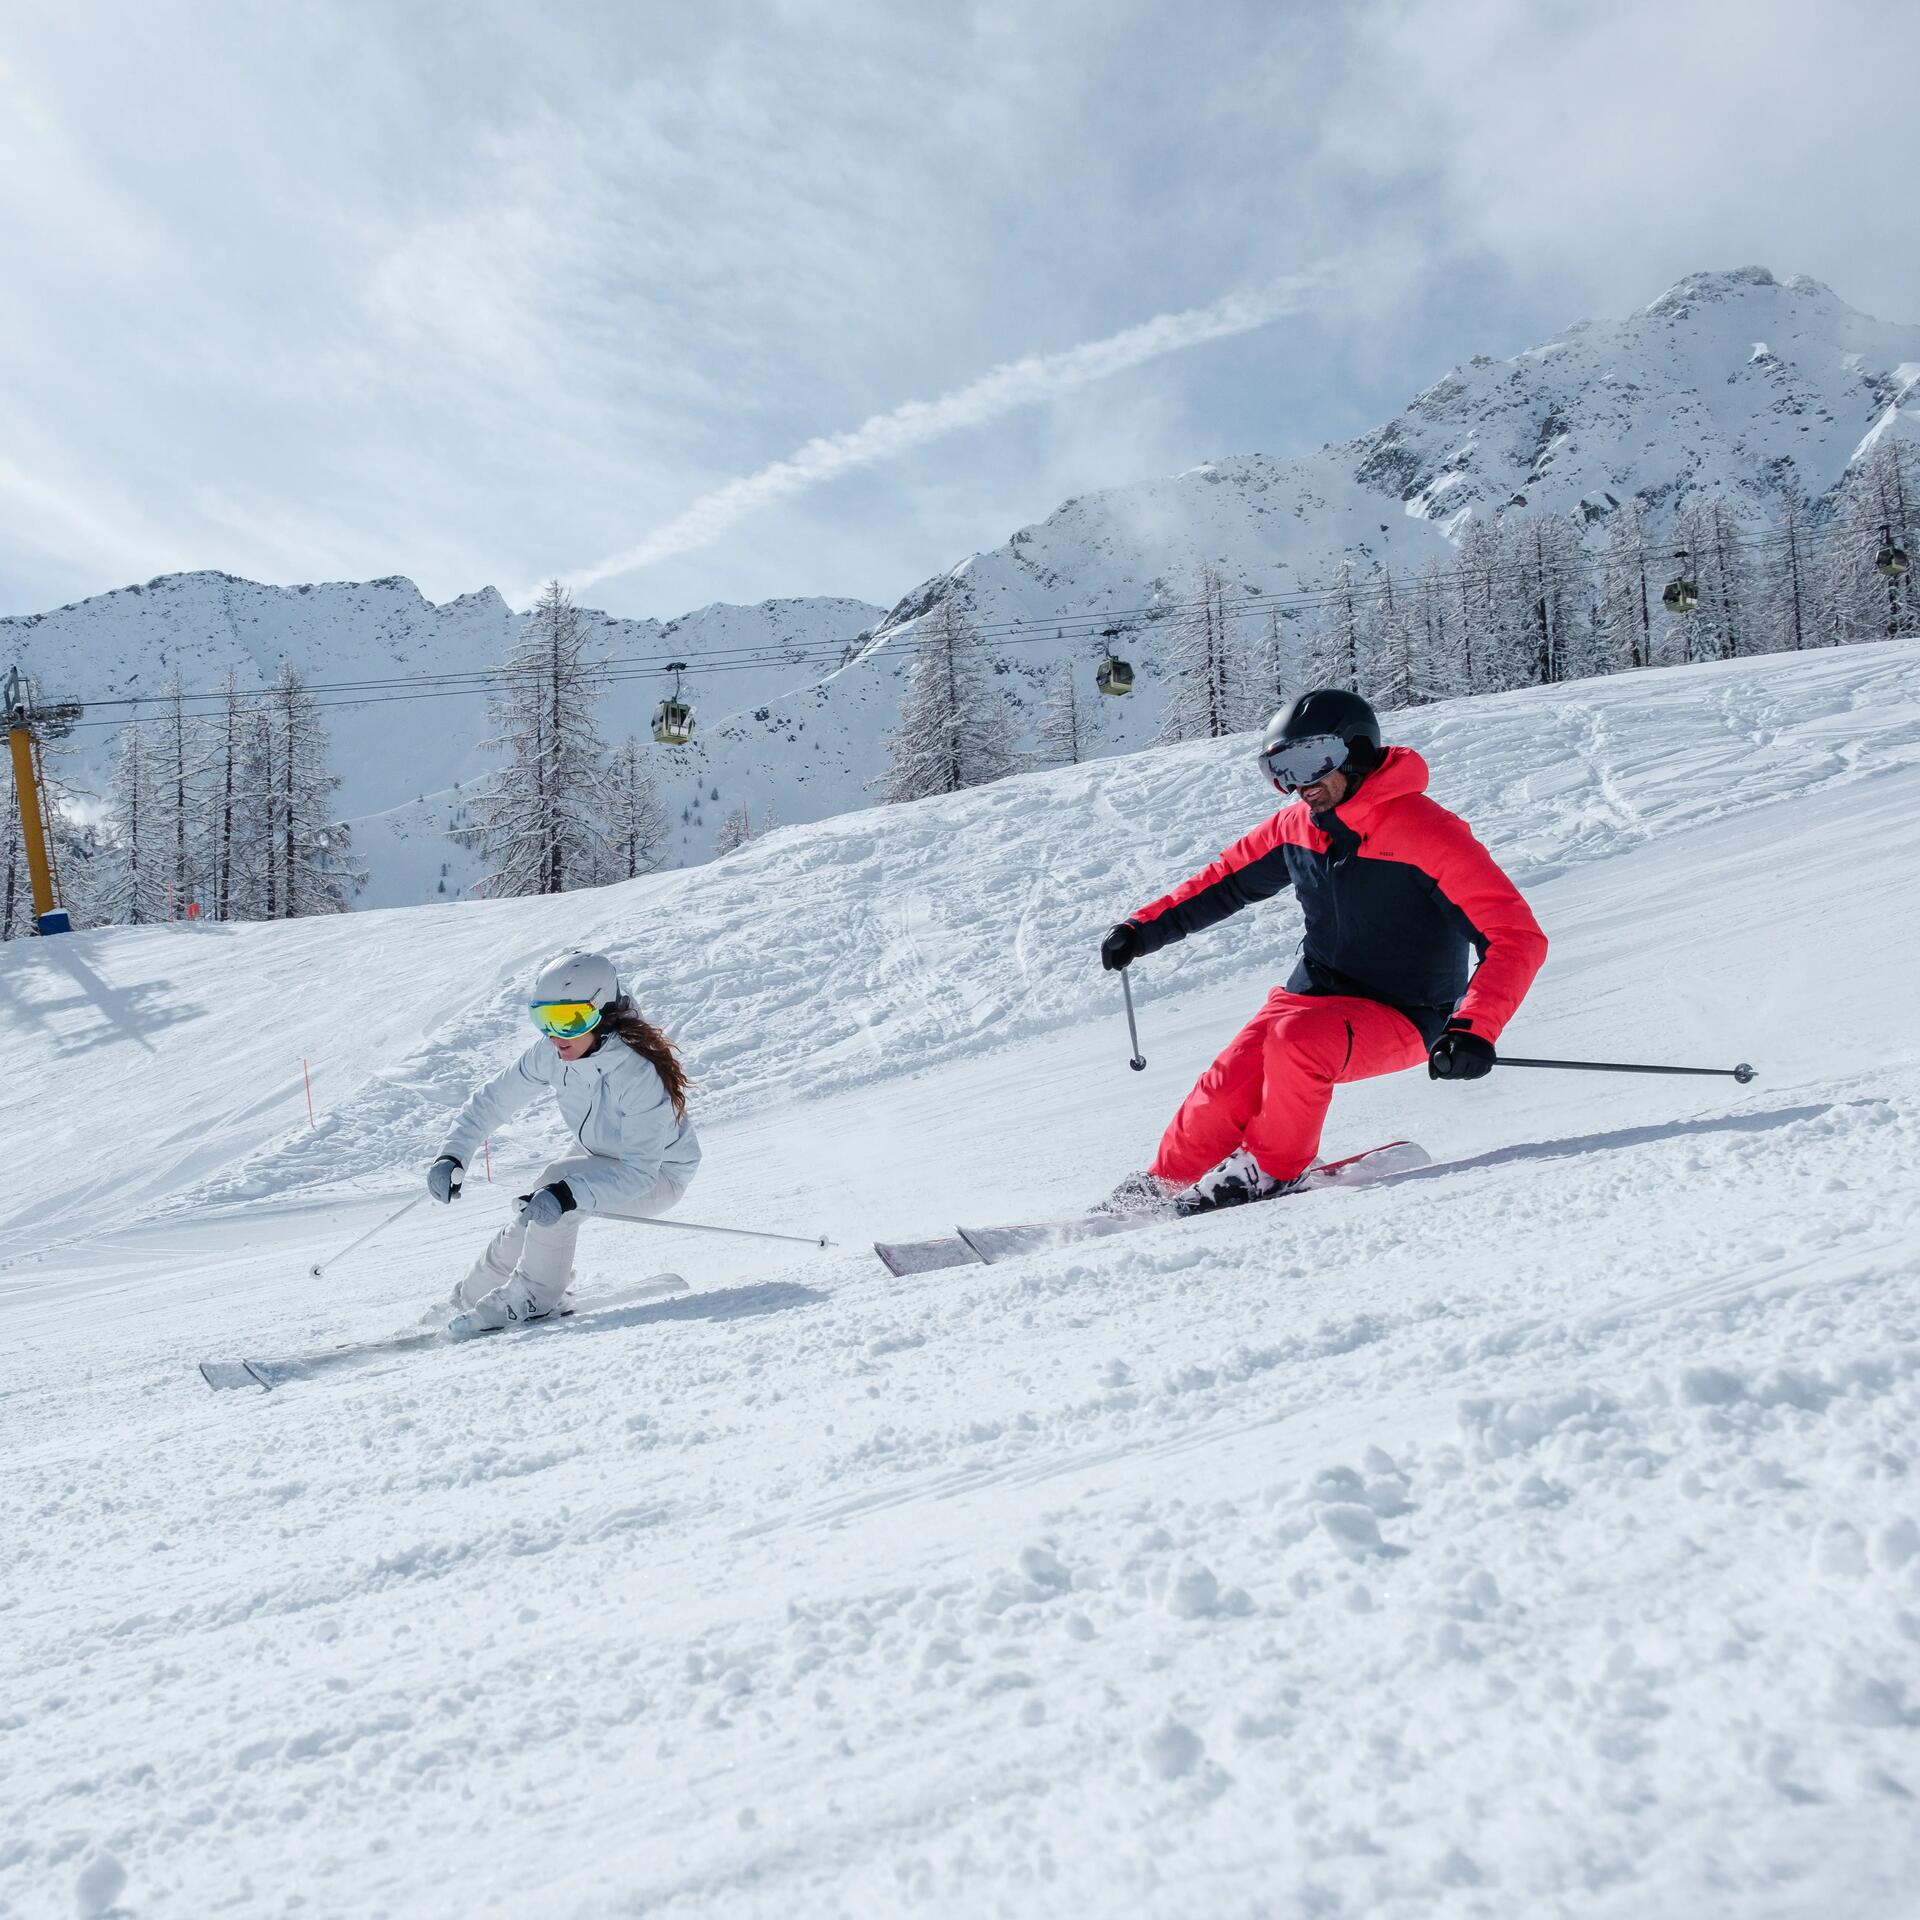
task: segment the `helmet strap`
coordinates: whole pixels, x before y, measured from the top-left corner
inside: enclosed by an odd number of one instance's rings
[[[1384,757],[1384,752],[1363,735],[1349,741],[1348,757],[1340,770],[1348,776],[1350,793],[1379,765]]]

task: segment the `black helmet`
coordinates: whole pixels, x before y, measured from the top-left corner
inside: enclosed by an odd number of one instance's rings
[[[1309,691],[1272,719],[1265,731],[1260,752],[1261,765],[1276,788],[1285,793],[1310,784],[1336,770],[1360,778],[1380,763],[1382,744],[1380,725],[1371,705],[1357,694],[1332,687]]]

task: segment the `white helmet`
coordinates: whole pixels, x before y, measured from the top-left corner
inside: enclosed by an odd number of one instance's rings
[[[602,953],[567,950],[551,958],[540,969],[534,981],[530,1005],[586,1004],[599,1011],[621,996],[619,977],[610,959]]]

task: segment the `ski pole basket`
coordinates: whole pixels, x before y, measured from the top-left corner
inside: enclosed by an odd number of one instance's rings
[[[685,746],[692,741],[695,729],[694,708],[680,697],[680,677],[686,669],[686,662],[673,662],[667,668],[675,676],[672,693],[657,705],[653,719],[653,737],[660,745]]]

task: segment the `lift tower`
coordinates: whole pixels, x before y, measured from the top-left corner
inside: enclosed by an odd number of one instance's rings
[[[42,709],[36,708],[31,686],[17,666],[9,669],[0,698],[0,708],[8,732],[14,784],[38,932],[45,936],[70,931],[70,915],[57,901],[57,875],[48,823],[40,734],[55,737],[70,730],[81,709],[73,703]]]

